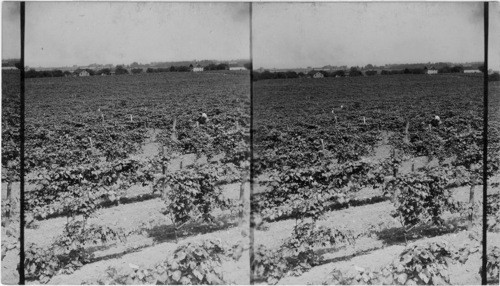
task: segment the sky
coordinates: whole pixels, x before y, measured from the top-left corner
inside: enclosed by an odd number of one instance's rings
[[[2,2],[2,59],[20,59],[20,6],[19,2]]]
[[[489,34],[488,63],[488,67],[496,71],[500,71],[500,2],[489,2]]]
[[[51,67],[81,65],[87,65],[92,63],[107,64],[129,64],[133,62],[146,63],[157,61],[175,61],[211,59],[215,60],[250,59],[250,34],[249,5],[245,3],[200,3],[134,2],[26,2],[26,36],[25,57],[26,65],[33,67]]]
[[[364,66],[368,64],[379,65],[395,63],[445,62],[467,62],[484,60],[483,17],[483,3],[466,2],[458,3],[429,3],[419,2],[407,3],[395,2],[378,3],[254,3],[252,20],[253,26],[253,67],[276,68],[319,67],[330,65]],[[496,18],[494,30],[499,31],[498,3],[495,3]],[[500,57],[496,52],[490,61],[494,60],[498,70]],[[493,43],[498,48],[500,43],[497,38]]]
[[[276,68],[319,67],[326,65],[355,65],[441,61],[462,62],[483,60],[483,4],[470,2],[454,3],[253,3],[253,37],[252,41],[254,67]],[[213,59],[218,60],[243,59],[249,58],[249,9],[246,3],[166,3],[26,2],[26,65],[33,67],[85,65],[93,63],[127,64],[135,61],[140,62]],[[20,58],[19,2],[4,2],[2,6],[2,59]],[[495,70],[500,70],[500,2],[490,2],[490,31],[489,66]]]

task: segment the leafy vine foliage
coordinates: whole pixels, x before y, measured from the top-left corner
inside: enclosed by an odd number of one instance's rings
[[[452,198],[452,194],[448,187],[451,181],[450,176],[455,175],[448,169],[437,168],[435,169],[428,169],[421,172],[416,172],[398,176],[386,181],[385,190],[393,196],[396,209],[393,214],[394,217],[399,217],[404,227],[412,227],[420,223],[428,221],[437,224],[441,224],[444,222],[442,216],[445,211],[455,212],[459,212],[462,208],[461,204]]]
[[[468,256],[460,255],[460,251],[456,250],[445,242],[431,242],[423,245],[412,244],[408,246],[393,262],[377,271],[372,271],[356,266],[357,274],[351,276],[345,275],[338,270],[332,270],[331,277],[329,283],[348,285],[442,285],[451,283],[448,270],[449,266],[457,262],[464,263],[468,260]]]
[[[169,215],[176,224],[182,224],[194,219],[199,218],[206,222],[213,222],[215,218],[211,214],[215,208],[228,209],[231,205],[230,199],[225,198],[220,187],[217,183],[219,182],[219,177],[217,174],[217,167],[212,165],[196,165],[191,168],[187,168],[165,174],[159,174],[155,176],[154,187],[155,191],[160,191],[166,206],[164,214]]]
[[[174,94],[171,100],[165,101],[163,93],[159,98],[154,91],[141,99],[144,90],[136,90],[141,96],[126,94],[113,94],[113,98],[93,86],[89,89],[76,85],[70,94],[65,93],[54,97],[54,90],[45,88],[44,80],[34,79],[28,82],[27,94],[31,105],[26,116],[26,170],[30,175],[28,183],[34,187],[27,193],[26,220],[29,227],[36,227],[38,221],[64,215],[67,219],[63,232],[48,246],[30,245],[26,259],[29,279],[35,279],[43,283],[48,282],[54,275],[71,272],[85,264],[93,261],[92,247],[96,245],[108,246],[112,241],[124,241],[128,230],[90,223],[103,206],[120,205],[133,187],[139,185],[151,187],[153,197],[159,194],[165,203],[163,213],[170,218],[176,230],[189,221],[218,222],[214,215],[214,210],[243,209],[240,204],[223,197],[222,184],[241,181],[242,186],[249,178],[249,132],[248,95],[237,88],[240,84],[239,77],[228,79],[229,90],[221,89],[217,95],[209,95],[194,99],[205,103],[193,104],[192,99]],[[195,152],[197,158],[207,157],[207,162],[183,167],[177,170],[168,167],[174,160]],[[155,143],[160,145],[160,154],[153,157],[141,156],[140,152],[150,133],[155,133]],[[191,245],[185,250],[189,257],[198,255],[201,250],[206,251],[204,259],[211,255],[229,254],[207,244],[198,247],[195,254],[191,253]],[[193,121],[201,105],[210,117],[208,124],[196,126]],[[220,277],[207,274],[205,278],[198,280],[192,278],[192,283],[214,283],[220,281]],[[209,272],[219,273],[217,269],[209,265]],[[175,276],[168,281],[179,283]],[[162,267],[174,266],[166,263]],[[128,85],[133,90],[136,85]]]
[[[90,281],[91,284],[108,285],[121,285],[126,284],[143,285],[212,285],[227,284],[222,271],[222,262],[230,256],[232,250],[226,247],[219,240],[204,240],[204,241],[193,243],[188,243],[181,245],[165,260],[157,264],[150,268],[144,268],[136,265],[130,264],[132,270],[125,273],[119,273],[115,268],[108,268],[106,278],[95,281]]]

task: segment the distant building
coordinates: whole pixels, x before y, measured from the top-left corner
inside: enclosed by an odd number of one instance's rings
[[[320,72],[316,72],[315,74],[314,72],[313,78],[324,78],[324,75]]]
[[[204,71],[204,68],[198,65],[197,66],[192,68],[192,71],[195,72],[200,72]]]
[[[229,67],[229,70],[233,71],[237,71],[246,70],[246,68],[244,67],[238,66],[234,66],[236,67]]]
[[[80,77],[85,76],[90,76],[89,72],[85,70],[83,70],[79,72],[78,75],[78,76],[82,76]]]
[[[438,74],[438,70],[433,67],[430,68],[430,69],[426,67],[424,67],[424,70],[426,74]]]
[[[478,69],[464,69],[464,71],[463,72],[468,74],[483,73]]]

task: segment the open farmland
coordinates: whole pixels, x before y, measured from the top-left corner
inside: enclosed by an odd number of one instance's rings
[[[26,275],[31,282],[56,284],[105,283],[131,284],[182,283],[198,284],[229,283],[248,284],[248,270],[248,207],[248,165],[250,112],[249,74],[244,72],[209,72],[205,73],[163,73],[135,75],[27,79],[26,84],[26,135],[27,185]],[[206,124],[195,124],[201,113],[207,113],[209,120]],[[199,266],[190,268],[190,262]]]
[[[251,202],[253,219],[255,252],[251,262],[254,281],[284,284],[384,284],[427,283],[479,284],[481,194],[483,89],[481,76],[449,75],[394,75],[390,76],[279,80],[263,80],[254,83],[254,170],[257,177]],[[490,124],[490,143],[489,172],[498,181],[498,129]],[[492,283],[499,282],[493,261],[488,271]],[[496,209],[490,213],[491,231],[499,231],[494,220]],[[494,205],[499,204],[497,194],[488,200]],[[431,122],[438,115],[441,123]],[[491,248],[493,254],[499,250]]]
[[[20,219],[19,214],[19,192],[20,140],[20,135],[19,131],[20,123],[20,74],[18,70],[2,70],[2,173],[2,205],[1,210],[2,236],[2,251],[1,258],[2,262],[1,277],[3,284],[16,284],[19,280],[16,266],[19,259],[19,223]]]

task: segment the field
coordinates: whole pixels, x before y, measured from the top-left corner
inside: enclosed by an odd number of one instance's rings
[[[252,273],[254,283],[303,284],[444,284],[479,284],[481,190],[480,172],[482,167],[482,77],[457,75],[395,75],[389,76],[256,81],[253,88],[254,136],[254,169],[257,177],[251,201],[254,233],[254,254],[252,258]],[[498,114],[492,113],[489,134],[490,207],[498,205]],[[498,245],[490,242],[489,282],[498,284]],[[491,241],[498,240],[498,207],[491,207],[489,225]],[[491,83],[491,109],[498,111],[498,86]],[[440,122],[432,122],[435,116],[440,116]]]
[[[248,72],[164,73],[133,75],[26,79],[26,273],[29,284],[264,284],[479,284],[482,199],[482,145],[483,103],[482,77],[462,75],[403,75],[310,79],[279,79],[253,82],[253,118],[250,118],[250,77]],[[19,102],[19,73],[3,74],[2,121],[2,283],[16,283],[19,173]],[[488,161],[489,186],[488,205],[488,282],[497,285],[500,250],[500,174],[500,84],[490,82]],[[250,161],[250,119],[253,124],[253,153]],[[202,112],[210,119],[205,125],[195,122]],[[250,186],[250,163],[254,185]]]
[[[18,283],[19,279],[15,267],[19,259],[19,193],[20,139],[19,126],[20,128],[20,73],[17,71],[2,71],[2,177],[2,211],[1,215],[2,219],[1,235],[2,251],[1,257],[2,261],[2,283],[9,284]]]
[[[26,152],[27,184],[26,275],[30,284],[46,283],[55,284],[107,283],[130,284],[181,283],[200,284],[229,283],[248,284],[249,243],[248,232],[249,190],[248,179],[250,107],[249,74],[244,72],[209,72],[205,73],[167,73],[115,76],[26,79]],[[195,124],[201,113],[207,113],[209,120],[206,124]]]

